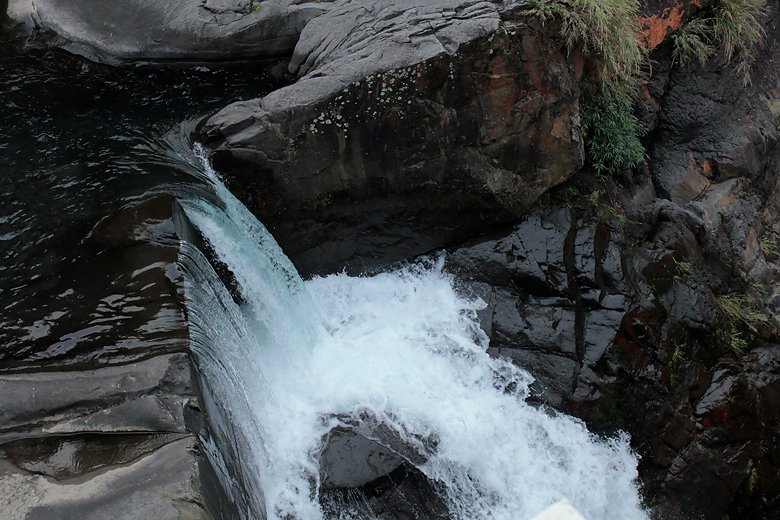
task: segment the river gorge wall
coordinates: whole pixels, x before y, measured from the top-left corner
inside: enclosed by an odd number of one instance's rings
[[[671,37],[689,20],[710,8],[706,1],[644,0],[641,38],[650,49],[652,70],[636,108],[650,131],[643,139],[647,159],[633,171],[609,178],[591,173],[586,162],[581,123],[582,80],[590,73],[589,57],[567,49],[554,22],[543,25],[525,12],[529,2],[413,1],[261,2],[257,11],[250,1],[126,3],[127,10],[43,1],[32,4],[10,1],[9,14],[31,18],[31,45],[54,46],[113,66],[147,62],[162,66],[289,56],[291,84],[260,98],[239,101],[205,117],[193,131],[234,193],[268,228],[304,276],[340,271],[373,272],[419,255],[447,250],[446,268],[458,278],[462,291],[486,300],[481,319],[493,355],[508,357],[537,377],[535,400],[583,419],[597,432],[628,431],[641,458],[640,472],[646,501],[660,518],[774,518],[780,505],[780,348],[776,318],[780,301],[777,243],[780,232],[779,190],[780,50],[777,1],[769,2],[765,45],[758,49],[750,86],[716,60],[683,68],[673,62]],[[162,196],[132,204],[101,221],[88,236],[116,256],[145,311],[106,309],[107,316],[137,312],[138,319],[122,321],[112,337],[134,339],[117,346],[72,338],[77,350],[51,348],[53,333],[27,343],[37,347],[3,353],[0,377],[5,486],[7,507],[43,518],[61,518],[62,504],[44,476],[66,479],[85,476],[85,502],[72,505],[72,518],[94,508],[122,507],[99,479],[123,483],[118,494],[140,485],[149,505],[159,504],[160,518],[207,518],[221,498],[202,499],[197,440],[203,421],[187,345],[187,311],[182,302],[170,198]],[[36,470],[33,463],[68,450],[93,450],[107,440],[120,446],[84,470]],[[754,331],[728,303],[766,317]],[[118,470],[97,475],[94,470],[108,465]],[[747,344],[735,350],[734,335]],[[99,437],[108,432],[132,437]],[[38,499],[23,499],[31,488]]]

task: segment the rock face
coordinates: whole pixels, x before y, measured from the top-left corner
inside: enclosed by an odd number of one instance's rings
[[[431,250],[518,217],[548,188],[563,181],[583,164],[578,111],[578,66],[567,59],[561,41],[522,17],[520,8],[475,1],[416,1],[388,2],[377,0],[369,2],[341,1],[305,27],[290,65],[301,76],[296,83],[260,99],[230,105],[204,123],[203,132],[213,152],[214,165],[230,179],[232,189],[267,226],[303,272],[328,272],[347,266],[355,270],[370,268]]]
[[[112,64],[145,61],[203,61],[269,58],[289,55],[306,23],[326,10],[328,3],[297,0],[264,0],[260,3],[249,0],[177,0],[162,2],[143,0],[131,0],[120,2],[98,2],[87,0],[62,2],[55,0],[11,0],[11,15],[18,20],[31,18],[35,24],[37,41],[56,46],[94,61]]]
[[[463,280],[465,290],[483,298],[488,306],[481,316],[494,354],[508,356],[537,376],[538,398],[586,419],[595,430],[609,433],[618,427],[629,431],[640,454],[643,487],[659,518],[775,518],[779,471],[776,440],[780,434],[778,310],[780,270],[772,243],[777,240],[780,150],[778,137],[780,82],[777,10],[766,31],[771,36],[753,74],[753,86],[745,88],[727,72],[712,64],[704,70],[679,70],[663,65],[665,48],[655,54],[664,77],[655,79],[660,124],[650,143],[651,162],[623,187],[582,174],[553,192],[507,232],[497,232],[451,251],[448,267]],[[724,296],[737,294],[741,313],[756,312],[767,317],[754,331],[724,310]],[[746,340],[745,353],[734,352],[735,338]]]
[[[639,38],[648,48],[653,49],[662,44],[667,37],[679,29],[702,9],[712,4],[712,0],[643,0],[639,2],[642,16],[639,21],[640,29]]]

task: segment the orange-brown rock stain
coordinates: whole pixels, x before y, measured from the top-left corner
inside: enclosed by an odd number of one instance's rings
[[[639,39],[647,48],[652,50],[662,43],[669,33],[678,29],[683,25],[684,19],[691,7],[700,8],[709,3],[708,0],[679,0],[676,4],[666,8],[660,13],[640,18],[639,23],[641,29],[637,35]]]

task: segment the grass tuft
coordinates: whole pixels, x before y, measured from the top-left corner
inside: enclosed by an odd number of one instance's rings
[[[762,328],[769,323],[769,318],[759,310],[755,301],[745,295],[734,293],[719,296],[717,302],[721,311],[726,317],[728,321],[728,332],[731,349],[739,355],[745,351],[751,338],[759,334]]]
[[[529,14],[537,17],[544,23],[554,18],[561,21],[560,33],[570,51],[579,49],[596,64],[597,80],[583,94],[581,109],[582,127],[588,158],[595,172],[614,174],[638,164],[645,159],[644,149],[639,138],[646,132],[643,125],[633,112],[633,106],[642,83],[646,80],[647,50],[637,39],[639,13],[637,0],[537,0],[528,10]]]
[[[766,236],[761,239],[761,249],[766,259],[772,261],[776,260],[780,258],[780,245],[778,242],[778,240],[770,236]]]
[[[714,36],[719,46],[719,56],[722,64],[733,64],[737,73],[742,76],[742,80],[745,85],[750,83],[750,68],[755,59],[754,51],[763,41],[766,35],[761,23],[761,19],[767,12],[766,0],[721,0],[715,5],[713,20]]]
[[[578,47],[587,56],[595,58],[598,64],[599,86],[603,95],[629,103],[635,98],[637,88],[646,77],[647,49],[637,40],[638,24],[638,2],[634,0],[539,0],[529,8],[529,14],[537,17],[544,23],[551,19],[559,19],[561,23],[560,33],[570,51]]]
[[[672,36],[673,46],[673,61],[684,67],[694,62],[704,65],[715,51],[712,32],[711,19],[705,18],[700,18],[691,21],[687,24],[676,34]]]
[[[691,21],[673,37],[674,48],[673,53],[674,60],[684,66],[694,62],[702,64],[715,55],[723,65],[733,65],[735,70],[740,75],[744,85],[751,84],[750,68],[755,59],[755,51],[764,41],[766,34],[760,21],[767,13],[767,0],[719,0],[713,5],[710,15]]]

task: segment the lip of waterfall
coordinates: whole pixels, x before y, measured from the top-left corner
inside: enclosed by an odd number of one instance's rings
[[[527,519],[565,497],[589,518],[645,520],[635,484],[637,460],[624,437],[597,440],[579,421],[562,414],[549,414],[526,403],[531,376],[507,361],[486,355],[488,338],[478,325],[476,313],[485,303],[459,296],[439,257],[369,277],[352,277],[342,274],[302,281],[271,236],[230,193],[209,166],[201,149],[196,148],[204,178],[213,186],[217,199],[192,198],[182,200],[178,223],[183,232],[182,259],[191,328],[191,343],[205,382],[205,408],[212,427],[210,445],[226,485],[244,518],[301,519],[396,518],[387,504],[359,490],[330,492],[323,470],[327,440],[336,434],[352,431],[387,448],[383,456],[398,455],[403,464],[394,470],[392,459],[380,470],[419,475],[417,493],[422,502],[439,495],[452,519]],[[218,270],[229,270],[234,290],[228,290]],[[427,518],[441,518],[441,511],[429,511]]]

